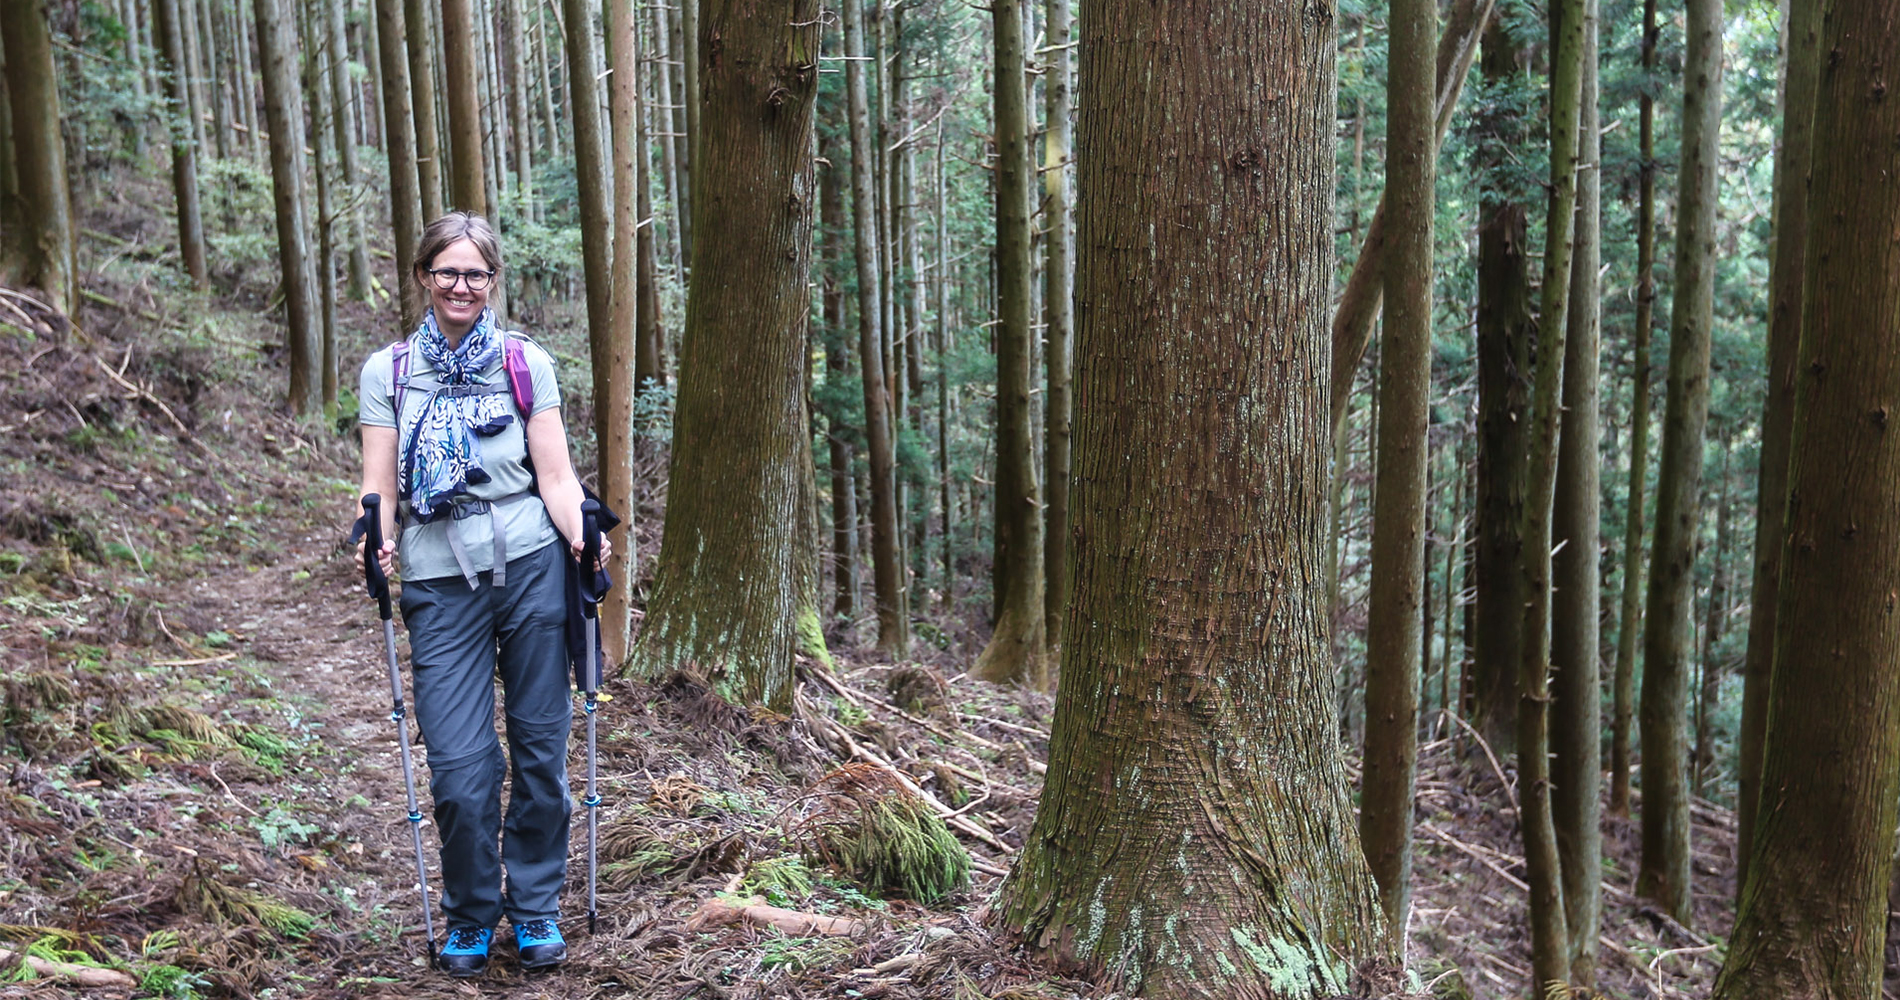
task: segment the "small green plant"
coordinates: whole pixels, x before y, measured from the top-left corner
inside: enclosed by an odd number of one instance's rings
[[[880,890],[893,890],[920,902],[930,903],[969,885],[971,858],[937,815],[888,768],[851,763],[826,776],[807,794],[818,806],[788,832],[808,862],[832,866],[863,885]]]
[[[263,846],[269,851],[280,852],[287,844],[304,842],[321,831],[319,826],[301,821],[280,807],[273,806],[264,816],[251,818],[250,824],[257,832]]]
[[[767,941],[760,958],[761,967],[768,969],[779,968],[795,971],[831,966],[845,961],[857,947],[857,943],[847,938],[823,938],[811,939],[786,937],[781,935]]]
[[[761,895],[771,905],[782,907],[795,907],[811,894],[814,884],[812,875],[803,858],[796,855],[785,855],[755,862],[748,867],[739,887],[741,895]]]
[[[208,979],[201,973],[195,973],[171,964],[161,964],[148,967],[140,978],[140,991],[155,997],[170,998],[174,1000],[197,1000],[202,996],[201,989],[209,985]]]

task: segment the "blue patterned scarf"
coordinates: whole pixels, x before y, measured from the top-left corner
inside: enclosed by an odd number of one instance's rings
[[[483,467],[478,436],[493,435],[515,420],[507,392],[455,397],[432,391],[426,396],[414,424],[406,429],[400,474],[417,521],[426,522],[439,515],[447,499],[466,492],[468,485],[488,482],[491,478]],[[485,309],[477,323],[453,349],[438,328],[431,308],[413,337],[413,348],[435,368],[435,379],[445,386],[486,383],[480,374],[497,362],[503,351],[503,335],[495,329],[492,311]]]

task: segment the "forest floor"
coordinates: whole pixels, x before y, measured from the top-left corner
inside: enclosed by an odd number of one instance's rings
[[[281,353],[265,290],[224,275],[220,295],[200,297],[156,284],[155,212],[89,218],[93,299],[64,336],[0,305],[0,649],[5,664],[0,728],[0,949],[126,978],[94,988],[0,961],[0,996],[346,997],[519,996],[1012,998],[1105,997],[1111,993],[1056,977],[982,927],[979,910],[1030,829],[1053,698],[981,685],[962,676],[980,627],[942,622],[947,647],[913,664],[884,663],[840,635],[835,673],[803,669],[797,718],[756,717],[724,707],[690,676],[609,683],[599,717],[603,798],[599,929],[585,927],[584,813],[577,811],[568,900],[569,963],[548,975],[518,972],[505,939],[485,979],[459,982],[428,971],[379,630],[344,538],[355,497],[355,444],[349,429],[280,415]],[[1525,897],[1504,770],[1471,745],[1427,744],[1421,776],[1411,967],[1433,996],[1522,997],[1528,969]],[[799,857],[798,824],[822,803],[805,792],[837,767],[887,760],[957,811],[977,869],[972,886],[930,906],[894,899]],[[1607,824],[1601,990],[1613,998],[1706,996],[1729,917],[1733,821],[1724,809],[1697,806],[1697,929],[1679,928],[1630,896],[1638,834],[1622,819]],[[798,936],[718,917],[719,901],[757,897],[790,910],[842,918],[843,936]],[[345,386],[380,334],[367,306],[343,313]],[[578,323],[549,321],[533,329],[560,359],[585,357]],[[655,508],[641,510],[641,551],[651,559]]]

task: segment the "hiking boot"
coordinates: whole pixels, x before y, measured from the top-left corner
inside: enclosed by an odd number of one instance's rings
[[[445,945],[438,954],[438,962],[441,969],[449,975],[460,978],[470,978],[482,975],[488,963],[490,945],[493,934],[493,929],[471,926],[450,928]]]
[[[514,930],[520,964],[525,969],[541,969],[558,965],[566,960],[566,944],[555,922],[549,919],[533,919],[514,924]]]

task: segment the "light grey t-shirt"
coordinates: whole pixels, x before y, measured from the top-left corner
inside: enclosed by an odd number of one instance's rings
[[[457,531],[473,571],[492,570],[494,559],[493,523],[500,518],[508,560],[517,559],[553,542],[558,535],[539,497],[529,494],[494,506],[492,512],[456,520],[446,515],[427,525],[408,523],[401,529],[399,542],[402,576],[410,581],[463,576],[446,533]],[[526,463],[525,418],[519,417],[494,435],[479,436],[483,469],[491,476],[489,482],[469,485],[467,495],[492,502],[527,492],[534,481]],[[393,411],[393,347],[386,347],[369,356],[362,370],[359,389],[359,420],[364,426],[399,427]],[[560,406],[560,397],[552,360],[541,346],[524,338],[523,353],[532,378],[534,413]],[[429,393],[413,384],[419,378],[433,375],[434,368],[421,353],[413,348],[406,353],[411,386],[404,392],[402,429],[414,426]],[[479,375],[486,382],[506,381],[502,356]],[[408,445],[399,432],[398,448]],[[512,411],[514,398],[504,393]]]

